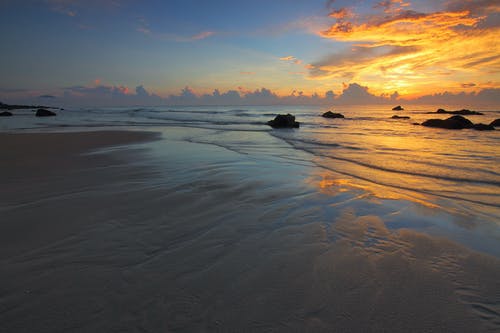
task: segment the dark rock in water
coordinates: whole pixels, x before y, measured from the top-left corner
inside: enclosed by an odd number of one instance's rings
[[[413,122],[415,123],[412,123],[412,125],[419,125],[421,124],[417,122]]]
[[[498,119],[497,119],[491,122],[490,125],[491,126],[496,127],[500,127],[500,118]]]
[[[454,122],[447,122],[446,120],[440,119],[431,119],[424,121],[421,126],[438,128],[453,129],[462,129],[463,127],[460,123]]]
[[[483,115],[483,113],[466,109],[459,110],[455,111],[447,111],[443,109],[438,109],[435,113],[443,114],[447,114],[464,115]]]
[[[399,105],[391,109],[394,111],[401,111],[405,109],[401,106]]]
[[[453,111],[452,112],[453,114],[464,115],[483,115],[483,113],[475,111],[468,110],[466,109],[461,109],[463,110]]]
[[[474,124],[473,127],[476,130],[484,131],[487,130],[495,130],[495,127],[489,124],[485,124],[479,123],[478,124]]]
[[[469,120],[461,116],[457,116],[453,116],[444,120],[442,119],[430,119],[423,122],[422,126],[439,128],[450,129],[456,129],[473,128],[473,123]]]
[[[322,117],[329,118],[345,118],[343,114],[339,113],[335,113],[331,111],[329,111],[325,112],[322,116]]]
[[[0,112],[0,116],[4,117],[8,116],[12,116],[13,115],[12,113],[8,111],[3,111],[5,112]]]
[[[479,124],[474,124],[469,120],[459,115],[456,115],[451,117],[444,120],[440,119],[433,119],[427,120],[421,124],[424,126],[441,128],[448,129],[460,129],[471,128],[482,131],[487,130],[495,130],[494,126],[491,124],[485,124],[477,123]]]
[[[38,109],[36,113],[36,116],[39,117],[56,116],[56,113],[52,111],[45,109]]]
[[[272,127],[275,128],[299,128],[300,123],[295,121],[295,116],[294,116],[290,114],[282,115],[281,114],[276,116],[274,120],[270,120],[267,124]]]
[[[456,115],[446,119],[446,121],[455,121],[460,123],[465,127],[463,128],[468,128],[472,127],[473,123],[469,120],[466,118],[459,115]]]
[[[11,105],[0,102],[0,109],[12,110],[23,109],[30,109],[47,108],[51,108],[49,107],[45,106],[21,105]]]
[[[410,117],[408,116],[402,116],[394,115],[390,118],[395,119],[410,119]]]

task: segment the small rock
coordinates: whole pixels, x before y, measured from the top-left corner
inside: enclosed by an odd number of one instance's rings
[[[400,105],[397,106],[391,109],[394,111],[401,111],[405,109]]]
[[[272,127],[275,128],[299,128],[300,123],[295,121],[295,116],[294,116],[290,114],[282,115],[281,114],[276,116],[274,120],[270,120],[267,124]]]
[[[323,113],[322,117],[329,118],[345,118],[343,114],[339,113],[335,113],[331,111],[326,111],[328,112]]]
[[[394,115],[390,118],[395,119],[410,119],[410,117],[408,116],[402,116]]]
[[[490,126],[496,127],[500,127],[500,118],[498,119],[496,119],[490,123]]]
[[[13,116],[13,115],[12,113],[8,111],[3,111],[5,112],[0,112],[0,116],[4,117],[9,116]]]
[[[39,117],[56,116],[56,113],[52,111],[45,109],[38,109],[36,113],[36,116]]]

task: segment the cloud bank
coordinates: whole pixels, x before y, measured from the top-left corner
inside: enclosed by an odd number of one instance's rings
[[[56,106],[83,106],[88,107],[111,106],[156,106],[160,105],[175,106],[186,106],[205,105],[209,106],[268,105],[356,105],[379,104],[399,104],[403,103],[412,104],[459,105],[466,107],[472,107],[479,105],[500,106],[500,88],[490,88],[469,92],[463,91],[458,93],[450,92],[445,92],[426,95],[414,99],[402,98],[397,91],[390,94],[375,94],[368,87],[355,83],[345,84],[341,92],[328,91],[322,95],[315,93],[307,95],[300,91],[293,90],[289,95],[282,96],[265,87],[251,91],[247,91],[241,88],[222,92],[216,89],[211,94],[199,94],[189,87],[185,87],[178,93],[162,97],[156,94],[148,92],[145,87],[141,85],[133,89],[123,86],[104,85],[86,86],[75,86],[64,88],[60,94],[42,95],[38,91],[16,90],[0,90],[0,102],[11,103],[50,104]],[[473,87],[474,83],[468,83],[464,86]]]

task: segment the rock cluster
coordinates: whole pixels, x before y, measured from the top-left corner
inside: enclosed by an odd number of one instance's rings
[[[488,124],[475,124],[466,118],[459,115],[456,115],[446,119],[430,119],[423,122],[422,126],[439,128],[450,129],[461,129],[472,128],[478,130],[495,130],[494,126],[492,124],[486,125]]]
[[[435,112],[429,112],[432,113],[445,114],[464,115],[483,115],[483,113],[466,109],[459,110],[455,111],[448,111],[440,108]]]

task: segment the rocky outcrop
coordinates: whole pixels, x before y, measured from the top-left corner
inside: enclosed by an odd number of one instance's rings
[[[275,128],[299,128],[300,124],[300,123],[295,121],[295,116],[294,116],[290,114],[282,115],[281,114],[276,116],[274,120],[270,120],[267,124],[272,127]]]
[[[449,129],[456,129],[473,128],[473,123],[469,120],[461,116],[453,116],[446,119],[430,119],[423,122],[421,126]]]
[[[395,119],[410,119],[410,117],[408,116],[402,116],[394,115],[390,118]]]
[[[489,124],[491,126],[496,127],[500,127],[500,118],[498,119],[496,119]]]
[[[3,111],[5,112],[0,112],[0,116],[3,117],[11,116],[13,115],[12,113],[8,111]]]
[[[38,117],[41,117],[56,116],[56,113],[52,111],[45,109],[38,109],[36,113],[37,118]]]
[[[331,111],[328,111],[324,113],[323,112],[322,117],[329,118],[345,118],[345,116],[343,114],[339,113],[335,113]]]
[[[405,109],[400,105],[397,106],[391,109],[394,111],[401,111]]]
[[[494,126],[485,124],[474,124],[469,120],[459,115],[456,115],[446,119],[430,119],[423,122],[422,126],[439,128],[450,129],[463,129],[470,128],[483,131],[486,130],[494,130]]]
[[[483,113],[466,109],[459,110],[455,111],[447,111],[443,109],[439,109],[435,112],[429,112],[432,113],[445,114],[464,115],[483,115]]]

